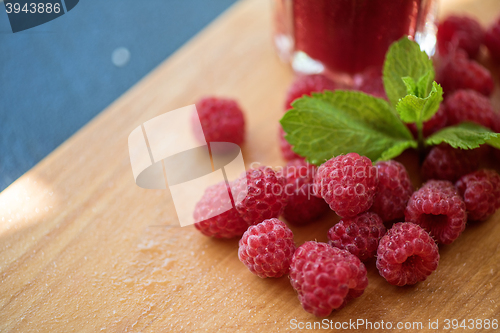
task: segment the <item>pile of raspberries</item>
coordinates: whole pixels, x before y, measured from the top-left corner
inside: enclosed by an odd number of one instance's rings
[[[353,153],[334,157],[317,167],[308,163],[293,151],[280,127],[280,146],[287,166],[278,170],[265,166],[249,170],[231,184],[221,183],[208,188],[194,210],[195,227],[205,235],[218,238],[239,237],[238,259],[253,273],[262,278],[288,276],[305,311],[320,317],[327,316],[335,309],[340,309],[351,299],[361,296],[368,283],[365,261],[375,260],[378,271],[391,285],[403,286],[423,281],[439,266],[439,244],[450,244],[458,238],[468,224],[486,220],[500,207],[500,175],[493,169],[479,169],[477,152],[455,149],[447,145],[434,146],[428,153],[420,168],[424,182],[418,190],[414,188],[404,165],[393,160],[374,163],[366,157]],[[470,120],[500,133],[500,115],[494,110],[488,97],[494,88],[490,72],[473,60],[484,42],[493,58],[500,62],[500,20],[485,33],[477,22],[472,18],[451,16],[440,24],[438,35],[439,64],[437,78],[446,94],[439,112],[424,125],[424,135],[427,136],[448,125]],[[207,141],[227,141],[242,144],[244,136],[244,118],[241,109],[234,100],[211,97],[197,103],[198,113]],[[296,248],[291,229],[279,217],[291,225],[302,226],[313,222],[331,209],[342,219],[328,230],[328,243],[308,241]],[[285,112],[295,99],[311,93],[337,89],[336,84],[321,74],[298,77],[289,89],[285,103]],[[357,89],[383,97],[380,76],[370,80],[362,79]],[[214,217],[213,211],[225,206],[228,199],[234,203],[233,208]]]

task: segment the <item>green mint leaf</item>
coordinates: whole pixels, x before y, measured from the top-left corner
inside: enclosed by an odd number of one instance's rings
[[[395,112],[385,100],[359,92],[338,90],[334,92],[314,93],[312,97],[306,96],[299,99],[292,103],[293,108],[286,113],[280,121],[289,143],[294,146],[294,152],[306,157],[309,162],[315,164],[320,164],[334,156],[355,152],[368,157],[373,161],[390,158],[397,156],[400,152],[409,147],[417,147],[417,142],[413,140],[412,134],[400,120]]]
[[[428,145],[437,145],[444,142],[450,145],[454,148],[471,149],[477,148],[482,144],[486,143],[496,148],[500,149],[500,133],[495,133],[484,127],[474,123],[462,123],[454,126],[444,128],[426,139],[425,143]]]
[[[400,99],[407,95],[407,89],[402,77],[411,77],[417,83],[417,87],[423,88],[422,93],[419,97],[426,97],[430,90],[435,74],[432,62],[426,53],[420,50],[419,45],[415,42],[411,41],[406,37],[404,37],[391,45],[387,53],[383,70],[383,82],[386,93],[392,105],[396,106]]]
[[[401,78],[406,87],[408,96],[409,95],[414,95],[418,96],[417,85],[414,79],[410,77],[403,77]]]
[[[407,123],[413,123],[424,122],[428,120],[437,112],[442,99],[443,91],[439,84],[433,81],[432,89],[430,93],[424,98],[413,95],[407,95],[400,100],[396,107],[397,110],[402,120]],[[406,80],[410,78],[402,78]]]
[[[433,69],[427,72],[427,73],[420,77],[419,81],[417,83],[417,94],[415,94],[419,97],[424,97],[428,96],[431,91],[432,91],[434,83],[434,78],[435,74]]]

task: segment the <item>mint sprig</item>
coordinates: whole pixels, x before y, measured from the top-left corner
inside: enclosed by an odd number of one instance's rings
[[[287,112],[281,120],[283,128],[287,134],[286,138],[294,147],[294,151],[300,155],[306,156],[310,163],[319,164],[336,155],[357,151],[373,160],[377,160],[382,156],[387,159],[393,158],[409,147],[416,147],[417,143],[408,129],[400,120],[387,101],[360,92],[350,91],[327,91],[323,93],[313,93],[313,97],[303,97],[292,103],[293,109]]]
[[[424,140],[422,132],[424,122],[430,119],[437,112],[442,101],[443,90],[434,80],[435,73],[432,62],[416,43],[405,37],[391,45],[386,56],[383,74],[384,87],[389,101],[359,92],[338,90],[333,92],[313,93],[311,97],[305,96],[294,101],[291,109],[283,117],[280,122],[286,134],[286,138],[296,153],[307,158],[308,163],[320,164],[334,156],[354,152],[368,157],[373,161],[386,160],[396,157],[408,148],[422,148],[429,145],[435,145],[445,142],[456,148],[473,149],[485,143],[500,149],[500,133],[494,133],[486,128],[472,123],[465,123],[443,129]],[[414,123],[418,131],[418,142],[414,138],[404,123]]]

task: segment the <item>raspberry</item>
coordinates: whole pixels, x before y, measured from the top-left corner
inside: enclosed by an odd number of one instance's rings
[[[488,49],[491,56],[496,62],[500,62],[500,17],[486,32],[485,34],[484,43]]]
[[[375,97],[387,99],[387,96],[384,88],[381,69],[371,67],[362,73],[355,76],[354,81],[354,89],[360,91],[364,92],[371,95]]]
[[[329,230],[328,235],[330,245],[334,247],[348,251],[357,257],[362,261],[369,259],[375,256],[380,238],[385,234],[386,229],[381,218],[376,214],[372,212],[366,212],[355,217],[345,218],[341,220]]]
[[[291,262],[290,271],[290,279],[292,287],[298,292],[299,299],[304,309],[308,312],[320,317],[329,315],[333,309],[338,309],[344,306],[347,300],[360,296],[368,284],[367,274],[365,266],[358,258],[346,251],[334,248],[326,244],[312,241],[307,241],[296,250]]]
[[[445,101],[447,116],[449,125],[453,125],[467,121],[473,122],[491,129],[496,115],[492,105],[490,99],[479,93],[473,90],[459,90],[448,96]]]
[[[285,160],[290,161],[296,159],[302,159],[304,158],[297,154],[292,150],[292,146],[289,143],[285,138],[285,133],[280,124],[279,126],[279,133],[280,147],[283,157]]]
[[[476,221],[486,220],[490,216],[500,207],[500,176],[496,171],[487,169],[482,169],[464,176],[456,183],[459,193],[463,196],[469,220]]]
[[[262,278],[271,277],[280,277],[288,273],[291,259],[295,251],[295,245],[293,239],[293,233],[283,222],[275,218],[272,218],[250,227],[243,235],[239,242],[239,247],[238,254],[240,261],[244,263],[249,269],[253,273]]]
[[[239,178],[234,181],[233,186],[236,199],[236,210],[240,213],[242,217],[248,224],[253,225],[257,224],[267,219],[279,217],[283,213],[287,200],[287,195],[284,189],[286,182],[285,177],[277,173],[269,167],[263,166],[258,168],[249,170]],[[246,184],[247,193],[244,192]]]
[[[428,233],[418,225],[409,222],[407,223],[396,223],[380,241],[377,253],[377,260],[376,265],[380,275],[386,279],[391,284],[399,286],[410,285],[414,284],[420,281],[424,281],[431,273],[437,269],[440,258],[437,245]]]
[[[288,90],[284,105],[285,111],[292,108],[291,104],[294,100],[306,95],[310,96],[312,92],[321,92],[325,90],[334,90],[337,88],[335,83],[323,75],[319,74],[313,75],[307,75],[298,77],[291,85]]]
[[[475,90],[486,96],[490,96],[494,89],[494,82],[490,73],[485,67],[474,61],[468,59],[464,51],[458,50],[455,52],[451,52],[440,65],[436,75],[436,81],[441,84],[441,85],[446,95],[460,89],[470,89]]]
[[[372,205],[376,190],[379,182],[377,172],[377,168],[373,166],[369,158],[360,155],[356,153],[350,153],[346,155],[340,155],[327,161],[319,167],[315,179],[316,193],[322,196],[332,209],[341,217],[353,217],[369,209]]]
[[[442,103],[439,108],[437,112],[433,116],[432,118],[427,121],[423,123],[423,137],[427,137],[447,126],[448,119],[444,103]],[[406,125],[413,134],[415,138],[418,138],[418,134],[417,129],[415,124],[411,123]]]
[[[206,189],[202,197],[195,207],[193,216],[195,221],[200,221],[193,225],[206,236],[218,238],[230,238],[242,235],[248,228],[248,223],[244,221],[234,207],[224,212],[225,208],[231,205],[230,197],[224,196],[231,192],[225,182],[221,182]]]
[[[478,166],[478,160],[476,157],[476,151],[457,149],[445,144],[434,146],[426,157],[421,168],[422,177],[426,180],[432,179],[443,180],[454,182],[462,176],[475,170]]]
[[[467,218],[464,202],[451,182],[447,181],[434,180],[430,180],[423,185],[418,191],[414,192],[408,203],[405,213],[405,220],[419,225],[427,231],[436,239],[438,243],[446,244],[450,244],[464,231]]]
[[[441,55],[446,55],[450,49],[459,48],[467,52],[468,56],[471,58],[475,58],[478,53],[484,37],[484,32],[480,24],[473,18],[465,16],[455,16],[453,15],[448,17],[442,22],[439,24],[437,34],[437,43],[438,49]]]
[[[317,219],[324,213],[329,210],[329,206],[322,198],[314,196],[313,192],[314,176],[317,169],[316,166],[312,165],[301,159],[297,159],[292,161],[288,162],[284,170],[284,174],[287,182],[286,191],[289,196],[288,201],[283,214],[284,218],[290,223],[296,225],[305,225]]]
[[[414,191],[414,189],[409,176],[404,166],[400,163],[396,161],[391,160],[389,161],[383,161],[376,164],[378,171],[379,183],[378,190],[375,196],[373,204],[370,210],[378,214],[382,220],[386,222],[399,218],[403,218],[407,202]]]
[[[230,99],[226,99],[214,97],[206,97],[196,103],[196,107],[200,122],[204,133],[198,132],[197,127],[193,127],[196,138],[201,142],[231,142],[239,145],[244,142],[245,130],[245,121],[243,113],[236,101]],[[193,125],[197,118],[193,114]]]

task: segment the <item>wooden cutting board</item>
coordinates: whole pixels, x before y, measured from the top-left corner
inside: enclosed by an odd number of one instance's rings
[[[290,331],[294,321],[313,324],[317,319],[302,309],[287,277],[263,280],[251,274],[237,258],[237,240],[215,240],[203,236],[192,226],[180,228],[169,190],[144,190],[135,185],[128,156],[127,137],[134,128],[157,115],[191,104],[203,95],[212,94],[237,98],[246,112],[248,135],[243,151],[246,163],[257,162],[273,166],[283,165],[278,149],[277,126],[286,89],[294,76],[289,68],[277,60],[271,42],[271,0],[244,0],[235,5],[36,166],[0,194],[0,332],[70,332],[123,331],[177,332]],[[470,226],[454,244],[440,247],[441,259],[439,269],[424,282],[411,287],[393,287],[378,275],[374,262],[367,262],[370,284],[364,295],[327,319],[339,323],[363,319],[373,323],[422,322],[425,331],[429,322],[439,321],[439,332],[444,330],[445,320],[500,320],[500,211],[482,224]],[[487,24],[500,14],[500,3],[496,0],[467,1],[463,0],[442,1],[442,15],[452,11],[471,12]],[[307,240],[326,241],[326,231],[338,220],[332,212],[316,224],[293,229],[298,246]],[[415,174],[415,162],[410,167]]]

